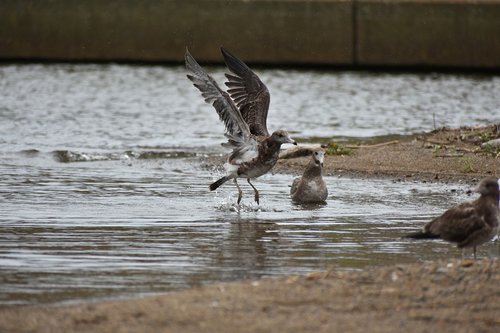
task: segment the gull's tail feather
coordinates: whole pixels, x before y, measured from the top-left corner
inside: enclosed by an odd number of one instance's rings
[[[435,239],[440,238],[439,235],[434,234],[429,232],[423,231],[419,231],[417,232],[416,232],[403,236],[403,238],[422,239]]]
[[[212,192],[213,191],[219,187],[223,184],[230,179],[232,178],[225,176],[212,183],[209,187],[209,188]]]

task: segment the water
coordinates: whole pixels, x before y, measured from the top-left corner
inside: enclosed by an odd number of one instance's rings
[[[267,175],[254,182],[261,192],[261,206],[253,204],[251,189],[243,183],[243,206],[237,210],[235,188],[228,184],[216,192],[208,192],[207,185],[221,175],[216,168],[204,164],[202,157],[225,152],[220,146],[223,128],[211,107],[205,104],[186,78],[182,67],[108,65],[56,65],[2,65],[0,71],[0,305],[76,302],[151,294],[213,282],[310,272],[333,266],[346,269],[410,262],[434,258],[460,257],[460,252],[451,245],[438,241],[416,242],[399,238],[455,203],[471,199],[464,184],[437,184],[379,179],[325,177],[331,193],[327,205],[303,207],[292,204],[288,196],[292,175]],[[500,77],[492,76],[302,71],[265,69],[258,72],[271,91],[271,109],[268,122],[271,130],[281,127],[290,129],[295,139],[367,137],[430,130],[435,126],[453,126],[483,124],[500,121],[500,101],[494,93],[500,89]],[[480,248],[480,256],[500,257],[499,245],[491,242]],[[222,68],[212,68],[218,81],[223,82]]]

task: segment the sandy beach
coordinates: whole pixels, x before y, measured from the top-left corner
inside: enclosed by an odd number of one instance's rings
[[[301,276],[292,276],[274,279],[217,284],[140,299],[69,306],[6,308],[0,310],[0,331],[5,332],[222,332],[425,332],[433,331],[446,332],[497,332],[500,327],[499,309],[500,261],[485,260],[474,261],[449,261],[427,262],[358,271],[343,271],[329,270]]]
[[[486,140],[497,138],[500,134],[497,129],[497,125],[479,127],[455,129],[443,128],[427,133],[422,133],[396,140],[392,139],[372,144],[348,145],[351,151],[350,155],[327,156],[325,162],[324,173],[328,175],[355,175],[361,177],[389,177],[393,179],[404,178],[411,178],[426,181],[465,181],[473,183],[487,176],[499,176],[500,170],[500,148],[482,149],[481,145]],[[300,174],[310,157],[279,160],[276,172],[287,172]]]

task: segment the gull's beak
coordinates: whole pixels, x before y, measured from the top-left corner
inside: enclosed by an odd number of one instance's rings
[[[314,159],[316,164],[323,168],[324,160],[324,154],[321,152],[316,152],[318,153],[314,153]]]
[[[287,136],[287,143],[290,143],[294,145],[297,145],[297,142],[293,140],[290,136]]]

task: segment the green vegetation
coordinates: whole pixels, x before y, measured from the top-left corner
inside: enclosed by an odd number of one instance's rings
[[[441,154],[442,146],[438,144],[434,144],[432,150],[432,155],[433,157],[437,157]]]
[[[487,144],[483,147],[482,148],[482,152],[486,154],[495,158],[499,158],[500,156],[500,147],[495,147],[491,145]]]
[[[463,171],[467,173],[472,173],[476,171],[473,166],[473,162],[471,157],[469,156],[464,156],[462,159],[463,167]]]
[[[352,153],[352,149],[351,149],[339,144],[336,142],[331,141],[331,142],[328,143],[326,150],[326,154],[329,155],[351,155]]]

